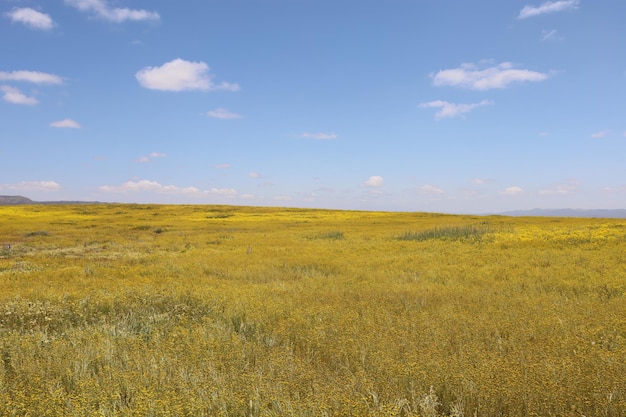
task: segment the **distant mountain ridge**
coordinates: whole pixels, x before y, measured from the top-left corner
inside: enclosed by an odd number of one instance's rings
[[[527,216],[536,217],[568,217],[591,218],[613,218],[626,219],[626,209],[542,209],[536,208],[529,210],[518,210],[495,213],[486,213],[482,215],[497,215],[519,217]],[[44,205],[61,204],[105,204],[97,201],[35,201],[23,196],[8,196],[0,195],[0,206],[13,205],[44,204]]]
[[[28,198],[21,196],[4,196],[0,195],[0,205],[19,205],[30,204],[34,204],[36,203],[32,200]]]
[[[498,214],[506,216],[515,216],[517,217],[522,216],[545,217],[569,217],[592,218],[626,218],[626,209],[537,209],[525,210],[518,210],[503,212]]]
[[[7,205],[18,205],[41,204],[47,205],[58,204],[102,204],[101,202],[93,201],[94,202],[86,201],[35,201],[23,196],[8,196],[0,195],[0,206]]]

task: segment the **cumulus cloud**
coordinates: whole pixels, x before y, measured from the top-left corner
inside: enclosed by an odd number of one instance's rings
[[[137,72],[135,76],[141,86],[145,88],[164,91],[176,91],[174,92],[195,90],[206,91],[224,90],[231,91],[239,91],[239,85],[223,82],[217,85],[213,81],[214,76],[210,71],[209,66],[203,62],[192,62],[177,58],[158,67],[146,67]]]
[[[579,4],[579,0],[559,0],[557,1],[549,1],[545,2],[538,6],[527,5],[519,12],[518,19],[523,19],[550,13],[558,12],[577,9]]]
[[[539,190],[539,194],[544,195],[561,195],[572,194],[577,190],[579,185],[578,181],[574,180],[571,180],[564,183],[559,183],[548,189]]]
[[[0,91],[4,93],[3,96],[3,100],[10,103],[14,104],[31,105],[35,105],[39,103],[39,102],[36,98],[27,96],[18,89],[10,86],[2,85],[0,87]]]
[[[434,86],[452,86],[466,88],[476,90],[484,90],[505,88],[510,84],[518,82],[537,82],[542,81],[548,78],[548,74],[524,69],[516,69],[512,63],[508,62],[504,62],[494,66],[482,69],[477,65],[469,63],[464,63],[460,67],[451,69],[441,70],[432,76]]]
[[[21,191],[56,191],[61,189],[61,185],[54,181],[23,181],[18,183],[10,184],[0,184],[0,190]]]
[[[424,194],[439,195],[444,194],[444,190],[440,188],[430,184],[427,184],[417,187],[417,191],[422,194]]]
[[[222,119],[238,119],[242,118],[242,116],[238,114],[229,111],[229,110],[222,108],[217,108],[219,109],[212,110],[208,112],[207,113],[208,116],[213,118]]]
[[[489,183],[492,181],[485,179],[478,178],[474,178],[469,181],[469,182],[474,185],[484,185]]]
[[[0,71],[0,81],[13,81],[28,82],[36,84],[62,84],[63,82],[62,78],[56,75],[37,71],[18,70],[20,71],[4,72]]]
[[[50,125],[51,127],[60,128],[72,128],[77,129],[81,127],[80,124],[73,120],[68,118],[63,120],[51,122]]]
[[[123,193],[141,191],[164,191],[173,190],[185,192],[198,192],[199,190],[194,187],[181,188],[174,186],[164,186],[155,181],[145,180],[138,181],[128,181],[120,185],[104,185],[99,187],[100,191],[108,192]]]
[[[209,196],[213,195],[228,196],[235,196],[239,193],[235,189],[229,188],[212,188],[208,190],[201,190],[193,186],[187,187],[180,187],[172,185],[163,185],[156,181],[143,180],[137,181],[128,181],[120,185],[104,185],[99,187],[100,192],[123,194],[141,192],[150,192],[158,194],[167,194],[191,196]]]
[[[599,131],[592,134],[591,133],[591,138],[598,139],[606,137],[608,135],[612,132],[610,129],[606,129],[606,130]]]
[[[54,25],[53,21],[50,16],[31,8],[15,8],[11,11],[5,13],[5,16],[9,18],[12,22],[21,23],[33,29],[46,30],[52,29]]]
[[[156,12],[139,9],[119,8],[110,7],[106,0],[65,0],[65,4],[69,5],[76,8],[81,11],[91,13],[100,18],[116,23],[121,23],[125,21],[139,21],[148,20],[157,21],[160,19],[160,15]]]
[[[62,84],[63,82],[62,78],[56,75],[42,72],[35,71],[19,70],[20,71],[5,72],[0,70],[0,81],[27,82],[37,84]],[[0,86],[0,91],[4,93],[3,100],[14,104],[34,105],[38,104],[38,100],[36,98],[27,96],[17,88],[11,86],[4,85]]]
[[[251,178],[257,179],[262,178],[262,175],[260,173],[256,172],[249,172],[248,176]]]
[[[384,181],[382,177],[380,176],[372,176],[362,184],[367,187],[383,187],[384,185]]]
[[[521,187],[517,186],[506,187],[502,192],[501,190],[500,194],[503,195],[514,196],[519,195],[524,193],[524,191]]]
[[[435,114],[435,119],[438,120],[449,117],[450,118],[461,116],[469,112],[478,107],[492,104],[494,103],[488,100],[484,100],[478,103],[468,104],[456,104],[441,100],[437,100],[429,102],[419,104],[419,108],[437,108],[441,109]]]
[[[313,133],[305,132],[300,135],[301,138],[319,140],[330,140],[335,139],[339,136],[335,133],[325,133],[321,132],[317,133]]]

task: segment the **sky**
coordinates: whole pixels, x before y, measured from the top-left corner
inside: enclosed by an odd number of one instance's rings
[[[619,0],[200,0],[0,0],[0,195],[22,195],[38,201],[75,200],[129,203],[219,204],[455,213],[490,213],[537,208],[626,209],[626,2]]]

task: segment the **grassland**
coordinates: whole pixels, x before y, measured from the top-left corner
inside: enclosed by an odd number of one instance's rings
[[[417,213],[388,213],[210,206],[63,205],[0,207],[0,416],[507,416],[626,416],[626,220],[449,216]]]

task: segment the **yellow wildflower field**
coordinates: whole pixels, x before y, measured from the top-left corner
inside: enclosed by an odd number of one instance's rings
[[[600,416],[626,416],[626,220],[599,219],[526,218],[221,206],[103,205],[0,206],[0,415],[7,416]]]

